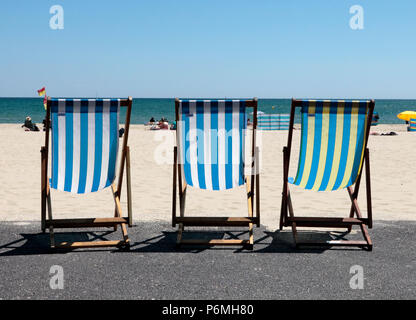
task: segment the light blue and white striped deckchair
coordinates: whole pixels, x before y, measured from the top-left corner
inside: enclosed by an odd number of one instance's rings
[[[367,145],[374,107],[374,101],[315,100],[293,100],[290,123],[288,143],[284,150],[284,181],[281,217],[280,226],[292,226],[297,245],[317,244],[297,242],[296,226],[307,227],[344,227],[350,230],[353,225],[359,225],[364,235],[365,241],[327,241],[325,245],[344,245],[360,246],[372,249],[372,242],[367,232],[366,225],[372,228],[371,192],[370,185],[369,156]],[[333,191],[347,188],[352,204],[349,218],[294,217],[288,182],[307,190],[320,191]],[[292,142],[293,126],[296,107],[301,109],[301,138],[298,169],[295,178],[289,178],[289,165]],[[366,178],[368,218],[363,218],[357,202],[363,162],[366,166]],[[355,183],[355,191],[351,188]]]
[[[130,179],[129,164],[127,164],[128,206],[129,219],[122,217],[120,202],[120,196],[124,164],[129,162],[129,147],[127,146],[132,100],[133,99],[48,99],[47,110],[47,124],[45,134],[45,145],[42,149],[42,229],[50,228],[51,236],[51,246],[71,248],[81,247],[114,246],[129,246],[129,241],[126,229],[126,224],[131,225]],[[111,186],[115,202],[115,217],[98,219],[67,219],[53,220],[50,203],[50,188],[75,194],[85,194],[99,191]],[[53,228],[100,227],[116,227],[121,224],[123,235],[123,241],[75,242],[65,242],[55,245],[53,235]],[[119,114],[121,106],[127,106],[127,113],[121,163],[120,168],[118,186],[115,186],[116,168],[119,140]],[[48,165],[49,130],[51,124],[51,180],[47,179]],[[48,206],[49,216],[46,220],[46,210]]]
[[[251,100],[181,100],[177,99],[175,103],[177,127],[177,145],[174,150],[174,171],[172,223],[173,227],[179,224],[178,239],[178,244],[229,245],[236,245],[253,246],[253,223],[259,225],[259,200],[258,195],[259,181],[258,172],[252,172],[250,178],[245,177],[244,170],[245,140],[247,119],[246,114],[246,108],[253,108],[256,116],[257,112],[257,99]],[[204,190],[219,191],[236,188],[245,184],[248,196],[248,217],[184,217],[186,191],[188,186]],[[249,226],[249,240],[182,240],[182,234],[185,226]],[[253,142],[252,155],[254,159],[257,154],[256,141],[256,117],[255,115],[252,138]],[[176,179],[179,185],[180,217],[176,217]],[[256,193],[256,217],[253,217],[254,196]]]
[[[258,129],[261,130],[287,130],[289,129],[289,125],[290,115],[288,114],[263,114],[258,116]]]

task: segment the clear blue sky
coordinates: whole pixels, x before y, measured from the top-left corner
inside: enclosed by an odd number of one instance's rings
[[[36,90],[46,85],[48,95],[73,97],[96,96],[175,97],[243,97],[278,98],[301,97],[318,98],[416,98],[416,1],[412,0],[313,0],[127,0],[123,1],[39,0],[0,0],[0,96],[35,96]],[[353,31],[349,26],[350,6],[360,4],[364,9],[365,29]],[[56,3],[64,7],[64,30],[51,30],[49,8]]]

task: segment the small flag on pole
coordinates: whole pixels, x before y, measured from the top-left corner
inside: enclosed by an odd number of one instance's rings
[[[39,96],[43,96],[46,95],[46,90],[44,86],[42,89],[38,90],[38,92]]]
[[[44,100],[43,101],[45,110],[47,107],[47,102],[46,89],[44,86],[43,88],[37,91],[39,96],[44,96]]]

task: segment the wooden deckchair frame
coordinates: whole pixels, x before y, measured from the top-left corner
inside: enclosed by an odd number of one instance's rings
[[[280,221],[280,231],[285,227],[291,227],[296,247],[305,246],[356,246],[372,250],[373,244],[368,232],[367,227],[371,229],[373,225],[372,213],[370,166],[369,150],[367,147],[372,117],[375,105],[374,99],[369,102],[369,108],[367,116],[367,123],[366,134],[364,142],[364,152],[363,167],[365,165],[366,183],[367,209],[367,218],[364,218],[358,205],[358,196],[363,166],[359,172],[354,188],[348,186],[347,191],[351,201],[351,205],[349,217],[333,217],[329,218],[317,217],[295,217],[291,199],[288,180],[289,176],[289,169],[294,123],[295,112],[297,108],[302,106],[302,100],[292,99],[289,129],[287,146],[283,148],[283,188]],[[355,224],[360,227],[364,240],[360,241],[346,240],[332,240],[325,242],[300,242],[298,239],[297,227],[336,228],[347,228],[348,234]]]
[[[125,99],[120,99],[120,106],[127,107],[124,136],[123,140],[117,187],[113,182],[111,188],[115,205],[115,212],[113,218],[94,218],[72,219],[53,219],[52,212],[50,188],[48,174],[48,163],[49,145],[51,104],[52,100],[48,96],[46,112],[45,139],[45,145],[41,147],[41,228],[43,233],[49,228],[51,248],[61,248],[65,249],[86,248],[109,247],[117,247],[126,249],[130,249],[130,242],[127,231],[127,226],[132,227],[132,221],[131,183],[130,164],[130,150],[128,144],[128,140],[130,123],[132,104],[132,97]],[[90,228],[113,227],[115,232],[120,224],[123,238],[123,240],[113,241],[107,240],[101,241],[63,242],[59,243],[55,243],[54,228]],[[127,196],[128,217],[123,217],[121,205],[120,201],[124,170],[126,165]],[[45,216],[48,212],[48,217]]]
[[[246,248],[252,250],[254,242],[253,231],[253,225],[260,226],[260,189],[259,166],[259,150],[256,144],[258,98],[254,98],[253,100],[246,100],[246,108],[249,107],[253,108],[253,125],[251,174],[250,176],[245,176],[245,181],[247,196],[248,216],[238,217],[185,217],[185,204],[187,187],[187,183],[182,177],[182,173],[184,172],[183,165],[179,160],[178,147],[178,139],[174,151],[173,180],[172,221],[172,227],[178,226],[177,246],[188,245],[217,246],[215,245],[228,246],[241,245]],[[249,240],[231,239],[183,239],[183,234],[186,226],[199,227],[248,227]],[[179,106],[180,100],[176,97],[175,104],[176,123],[178,124],[180,120],[179,113]],[[177,183],[179,188],[178,190],[180,214],[178,218],[176,211],[177,209],[176,199],[177,201]],[[253,215],[255,209],[255,215]]]

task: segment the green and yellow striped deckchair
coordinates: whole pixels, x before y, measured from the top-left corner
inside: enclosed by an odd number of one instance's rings
[[[371,190],[370,181],[369,154],[367,144],[375,102],[373,100],[359,101],[331,100],[292,100],[291,117],[290,116],[288,143],[284,150],[284,179],[280,227],[291,225],[296,246],[306,245],[353,246],[358,246],[372,249],[372,243],[366,227],[372,228]],[[289,183],[307,190],[320,191],[332,191],[347,188],[352,204],[349,218],[295,217],[291,200],[289,188]],[[331,240],[324,243],[308,242],[299,242],[296,227],[347,228],[349,232],[354,225],[359,225],[366,241]],[[298,169],[295,178],[289,178],[289,167],[295,114],[298,107],[301,112],[301,139]],[[366,166],[367,205],[368,217],[363,218],[357,202],[363,162]],[[354,190],[351,188],[355,184]]]

